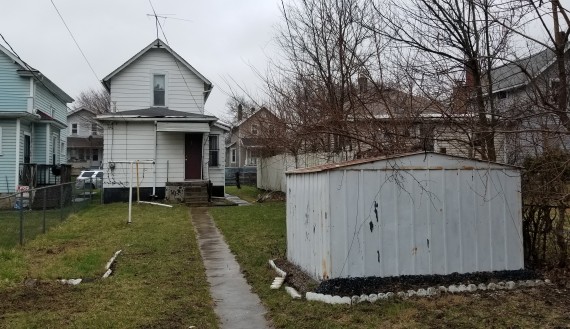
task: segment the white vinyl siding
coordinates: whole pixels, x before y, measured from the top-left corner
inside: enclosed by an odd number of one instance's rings
[[[7,193],[15,191],[14,180],[15,171],[16,141],[16,120],[0,120],[1,140],[2,150],[2,154],[0,157],[0,171],[1,175],[0,177],[2,184],[0,184],[0,193]]]
[[[119,122],[113,125],[113,130],[105,128],[103,157],[105,171],[109,178],[105,180],[105,187],[110,188],[128,187],[130,168],[128,164],[116,164],[113,172],[108,167],[108,162],[121,161],[150,160],[154,158],[154,123],[129,123]],[[168,171],[168,181],[184,181],[184,153],[185,133],[158,132],[157,137],[157,158],[156,162],[157,178],[157,187],[164,187],[167,180]],[[154,182],[153,175],[153,166],[149,164],[140,164],[139,169],[139,179],[141,187],[152,187]]]
[[[111,99],[112,103],[116,102],[117,111],[135,110],[151,107],[153,102],[152,87],[153,74],[166,74],[166,103],[169,109],[194,113],[203,113],[204,103],[204,84],[202,80],[179,62],[167,51],[163,49],[151,49],[111,79]]]
[[[3,148],[3,137],[2,128],[0,125],[0,156],[3,155],[2,146]]]
[[[219,156],[218,161],[219,167],[211,167],[207,168],[209,174],[209,178],[212,182],[214,186],[225,186],[225,152],[222,151],[225,150],[225,139],[222,135],[226,132],[215,126],[211,126],[211,134],[219,136],[218,139],[218,149],[219,147],[218,156]],[[206,156],[209,153],[206,149]],[[207,144],[206,147],[210,147]]]

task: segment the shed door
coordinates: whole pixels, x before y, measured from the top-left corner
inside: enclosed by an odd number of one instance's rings
[[[202,148],[202,134],[197,134],[194,133],[190,134],[185,134],[185,179],[201,179]]]

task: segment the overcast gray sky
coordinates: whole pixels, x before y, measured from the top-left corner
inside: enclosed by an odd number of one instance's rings
[[[53,0],[96,73],[97,78],[86,63],[58,15],[50,0],[20,1],[3,1],[0,13],[0,31],[22,59],[44,74],[74,98],[83,90],[100,87],[99,81],[156,38],[154,18],[146,16],[153,12],[148,0]],[[233,79],[251,91],[256,92],[256,78],[249,65],[253,65],[263,71],[267,64],[267,58],[274,53],[273,35],[279,19],[279,0],[212,0],[206,1],[152,0],[154,7],[158,15],[170,14],[174,19],[161,20],[170,46],[213,83],[215,87],[206,105],[206,111],[219,116],[225,113],[226,96],[222,91],[228,89],[225,80]]]

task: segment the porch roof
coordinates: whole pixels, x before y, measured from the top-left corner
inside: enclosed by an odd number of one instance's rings
[[[99,138],[93,138],[89,139],[88,137],[67,137],[67,148],[102,148],[103,146],[103,138],[97,137]]]
[[[197,113],[193,113],[173,110],[162,107],[152,107],[148,108],[110,113],[96,116],[98,120],[107,121],[112,121],[117,120],[124,121],[155,120],[159,118],[163,121],[172,121],[205,122],[212,122],[217,121],[217,117]]]

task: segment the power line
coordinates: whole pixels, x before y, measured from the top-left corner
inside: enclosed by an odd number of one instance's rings
[[[162,26],[162,25],[158,19],[159,16],[158,16],[152,3],[152,0],[148,0],[154,14],[157,26],[157,40],[158,38],[158,29],[159,27],[165,40],[166,45],[170,47],[170,45],[168,39]],[[175,63],[177,66],[179,72],[187,88],[192,99],[198,108],[199,110],[200,106],[194,96],[190,87],[189,86],[184,74],[181,69],[177,59],[175,57]],[[210,112],[205,110],[205,103],[203,106],[203,112],[215,116],[214,114]],[[211,91],[212,87],[210,90]]]
[[[101,83],[101,81],[95,72],[95,71],[81,48],[78,43],[76,39],[68,26],[63,17],[59,11],[53,0],[50,0],[53,6],[63,23],[80,52],[87,63],[93,74],[96,77],[97,81]]]

